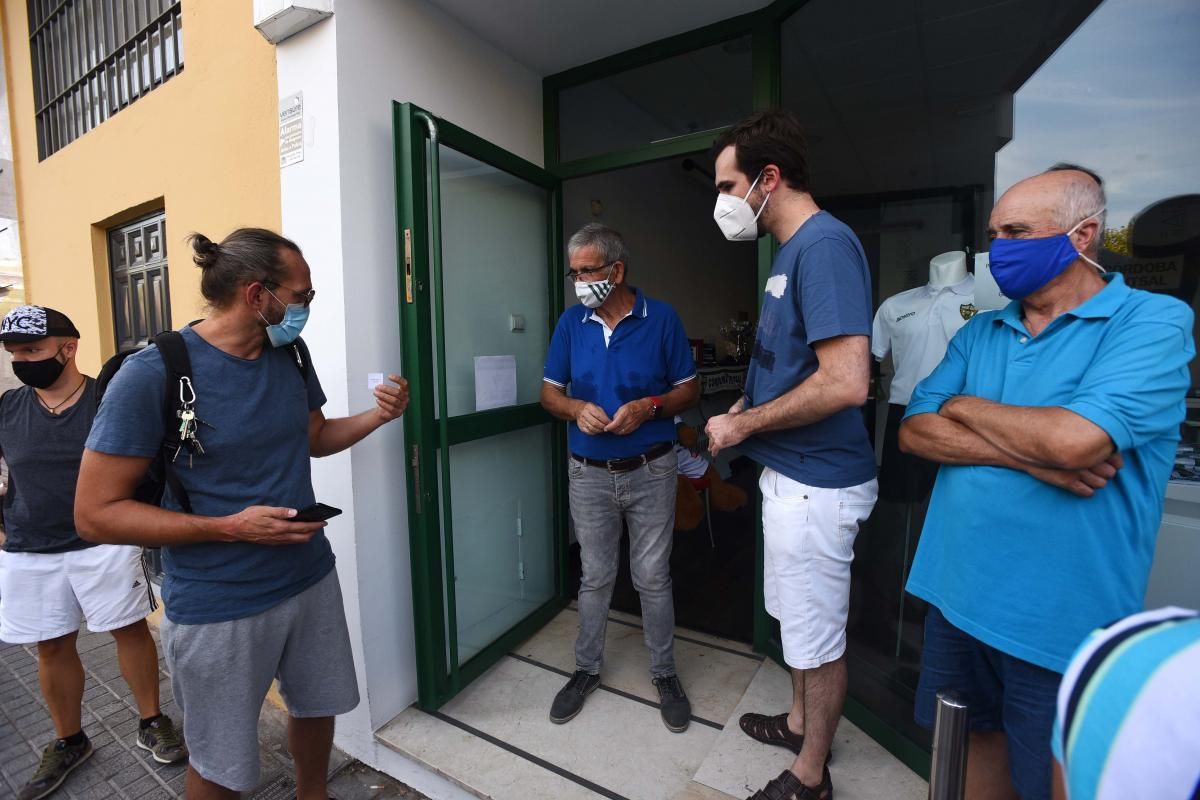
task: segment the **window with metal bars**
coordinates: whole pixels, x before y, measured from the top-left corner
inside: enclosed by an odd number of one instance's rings
[[[40,159],[45,159],[183,70],[184,62],[181,29],[181,0],[28,0],[31,55]]]

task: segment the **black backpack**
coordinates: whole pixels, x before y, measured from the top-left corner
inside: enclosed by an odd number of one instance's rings
[[[165,492],[168,488],[184,513],[192,513],[190,500],[173,466],[175,459],[183,445],[180,438],[180,422],[184,392],[195,391],[191,384],[191,365],[185,342],[179,331],[169,330],[156,335],[149,340],[157,347],[166,371],[166,384],[163,408],[164,438],[158,453],[152,460],[145,475],[135,491],[133,499],[155,506],[161,505]],[[105,362],[96,380],[96,401],[99,406],[107,387],[127,358],[143,348],[135,348],[119,352]],[[298,338],[289,347],[303,381],[307,384],[309,372],[309,352],[302,339]]]

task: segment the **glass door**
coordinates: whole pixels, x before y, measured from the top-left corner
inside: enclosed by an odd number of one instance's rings
[[[394,111],[400,246],[400,301],[404,362],[412,393],[405,424],[407,479],[420,706],[438,708],[566,605],[564,464],[565,432],[538,404],[545,355],[553,325],[562,309],[560,182],[542,169],[412,105],[395,103]]]

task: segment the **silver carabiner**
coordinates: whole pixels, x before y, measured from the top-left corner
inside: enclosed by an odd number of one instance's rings
[[[189,377],[183,375],[180,379],[179,397],[181,405],[185,408],[194,404],[196,400],[196,396]],[[190,395],[190,399],[185,396],[185,388]]]

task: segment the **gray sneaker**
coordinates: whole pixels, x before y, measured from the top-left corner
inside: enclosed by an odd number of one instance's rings
[[[39,800],[48,796],[58,789],[72,771],[92,755],[93,747],[90,739],[85,738],[81,744],[72,746],[61,740],[52,741],[45,749],[40,763],[32,778],[20,791],[17,796],[18,800]]]
[[[137,739],[137,747],[149,751],[154,760],[163,764],[169,764],[178,762],[187,758],[188,752],[171,719],[163,714],[146,728],[139,728]]]

